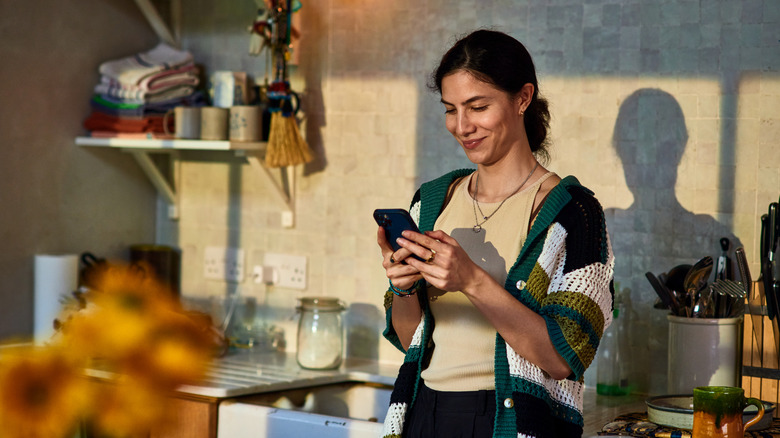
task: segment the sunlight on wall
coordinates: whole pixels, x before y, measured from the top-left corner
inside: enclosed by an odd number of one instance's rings
[[[780,187],[780,153],[777,147],[780,85],[768,73],[744,74],[735,90],[729,91],[719,79],[685,78],[626,78],[614,77],[546,78],[539,86],[551,103],[553,142],[551,168],[562,175],[573,174],[594,191],[604,207],[616,260],[615,279],[617,292],[628,305],[633,355],[639,364],[653,362],[656,366],[646,369],[637,365],[633,379],[643,388],[663,388],[666,377],[666,328],[665,311],[650,311],[656,298],[644,276],[646,272],[663,273],[680,264],[689,264],[707,255],[718,257],[720,236],[730,238],[732,252],[738,246],[745,246],[752,273],[758,273],[758,219],[772,200],[776,201]]]
[[[244,248],[249,268],[270,251],[309,257],[309,289],[303,292],[265,287],[245,278],[239,288],[276,312],[293,340],[295,299],[303,294],[336,296],[350,304],[377,308],[360,315],[366,349],[381,358],[399,360],[400,356],[385,341],[370,342],[383,329],[382,293],[387,284],[376,244],[372,210],[379,207],[406,207],[417,186],[454,168],[471,165],[443,124],[440,100],[425,89],[425,80],[457,33],[485,26],[505,30],[525,43],[533,55],[552,114],[552,159],[548,167],[562,175],[573,174],[594,191],[605,208],[618,261],[616,278],[633,301],[630,327],[636,376],[642,389],[666,388],[666,312],[652,309],[655,296],[643,274],[664,272],[675,265],[718,252],[717,239],[724,235],[745,246],[753,270],[757,273],[757,220],[780,189],[780,150],[777,146],[779,97],[777,40],[768,29],[777,28],[778,9],[765,2],[728,1],[698,2],[595,1],[591,2],[494,2],[476,9],[472,3],[338,2],[309,2],[302,8],[300,65],[291,79],[294,89],[302,94],[307,120],[302,129],[315,150],[319,165],[299,169],[295,229],[280,227],[280,207],[260,177],[239,160],[207,159],[186,161],[182,167],[181,223],[159,219],[160,234],[183,247],[183,293],[198,295],[224,295],[231,285],[203,278],[203,248],[234,243]],[[196,1],[184,11],[185,45],[208,69],[244,71],[262,78],[263,60],[246,56],[247,40],[239,34],[254,17],[252,3]],[[621,156],[614,147],[616,128],[620,135]]]
[[[686,209],[699,213],[711,213],[715,211],[714,205],[696,204],[696,192],[715,190],[718,185],[717,174],[708,167],[716,165],[719,127],[717,116],[719,88],[718,81],[713,79],[657,78],[548,78],[542,81],[540,88],[551,102],[553,147],[552,167],[561,174],[574,174],[585,184],[594,189],[605,208],[628,208],[635,200],[626,183],[625,168],[612,146],[620,105],[634,92],[641,89],[659,89],[673,95],[684,115],[689,138],[680,162],[675,190],[680,202]],[[658,126],[658,136],[669,127]]]
[[[780,134],[780,79],[768,73],[744,73],[739,84],[739,94],[737,99],[738,117],[736,140],[737,145],[735,159],[736,166],[735,209],[738,213],[735,223],[735,229],[746,230],[751,229],[753,233],[745,235],[744,240],[752,238],[752,248],[759,248],[760,229],[756,219],[766,213],[769,202],[778,202],[778,192],[780,192],[780,148],[778,144]]]
[[[415,189],[418,91],[416,81],[388,76],[384,78],[337,78],[323,83],[324,123],[322,127],[302,126],[302,129],[318,129],[326,150],[327,171],[302,176],[303,168],[297,168],[298,178],[295,228],[287,229],[280,226],[280,206],[264,179],[240,160],[211,160],[183,161],[181,169],[181,212],[178,227],[179,239],[183,244],[182,289],[186,295],[197,297],[223,296],[237,286],[203,278],[204,249],[208,246],[237,246],[244,249],[247,276],[240,285],[240,292],[271,308],[288,310],[294,308],[297,297],[304,295],[334,295],[348,302],[369,302],[380,308],[386,280],[376,240],[376,226],[371,214],[375,208],[407,208]],[[254,283],[250,277],[252,266],[261,264],[265,251],[308,256],[308,287],[306,291],[286,290]],[[282,323],[288,325],[286,332],[295,334],[294,322],[285,314]],[[393,348],[388,343],[376,342],[374,348]],[[294,339],[288,337],[288,347],[294,349]]]

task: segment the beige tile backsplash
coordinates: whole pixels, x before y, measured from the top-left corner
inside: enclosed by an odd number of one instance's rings
[[[616,278],[621,288],[630,290],[635,377],[640,388],[651,391],[665,389],[665,312],[651,308],[656,298],[643,275],[647,270],[657,274],[705,255],[717,256],[717,238],[729,231],[747,250],[754,278],[758,276],[758,223],[769,202],[780,197],[780,50],[775,33],[780,17],[773,2],[764,2],[765,13],[756,15],[750,2],[742,2],[734,22],[732,2],[657,2],[679,11],[683,18],[663,13],[664,7],[637,1],[556,2],[554,7],[543,1],[474,3],[454,2],[357,3],[333,0],[325,2],[305,2],[302,13],[301,65],[294,69],[293,87],[301,93],[306,121],[302,128],[319,158],[314,165],[297,168],[295,227],[287,230],[280,225],[281,206],[261,177],[239,159],[185,160],[181,169],[181,220],[172,223],[160,215],[158,226],[163,240],[173,240],[184,249],[183,292],[198,296],[233,293],[235,285],[203,279],[203,251],[206,246],[239,246],[245,250],[247,271],[260,262],[265,251],[308,256],[308,290],[301,292],[254,284],[249,277],[237,286],[243,294],[256,297],[286,330],[288,347],[295,348],[295,298],[305,295],[337,296],[352,306],[351,321],[372,325],[377,339],[383,326],[382,297],[386,284],[371,214],[378,207],[407,207],[417,185],[446,171],[470,165],[445,129],[438,97],[426,89],[427,76],[454,35],[482,26],[499,26],[528,44],[541,78],[541,90],[551,103],[553,148],[550,168],[562,175],[573,174],[594,190],[605,208],[617,261]],[[225,3],[196,0],[200,13],[185,13],[184,44],[209,69],[243,70],[262,79],[264,60],[245,55],[248,38],[242,31],[251,15]],[[618,121],[620,109],[634,92],[657,88],[672,97],[684,118],[673,118],[657,100],[641,100],[630,118]],[[384,341],[378,348],[348,348],[349,353],[396,361],[401,357]],[[621,128],[629,151],[623,162],[613,147],[615,131]],[[221,20],[212,27],[219,40],[201,36],[212,8]],[[675,124],[684,126],[687,142],[675,137]],[[671,154],[657,154],[660,145],[678,148]],[[733,44],[720,44],[735,35],[744,38]],[[754,65],[739,66],[740,54]],[[757,60],[747,49],[763,51]],[[683,31],[680,20],[695,29]]]

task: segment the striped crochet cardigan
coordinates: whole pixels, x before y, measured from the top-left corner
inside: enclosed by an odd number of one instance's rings
[[[493,437],[581,437],[583,422],[583,374],[594,358],[601,336],[612,320],[613,278],[614,261],[601,206],[590,191],[579,184],[575,177],[570,176],[563,179],[549,194],[531,229],[516,261],[509,272],[504,286],[511,295],[544,317],[553,344],[572,369],[572,375],[563,380],[555,380],[519,355],[497,333],[495,347],[495,373],[496,413]],[[398,438],[402,435],[407,414],[414,403],[421,380],[420,375],[431,349],[431,334],[434,322],[428,303],[426,292],[423,287],[417,295],[424,312],[399,371],[384,424],[384,438]],[[432,230],[442,209],[448,188],[454,180],[472,173],[472,169],[457,170],[422,185],[413,198],[410,211],[421,231]],[[385,293],[386,323],[385,337],[400,350],[404,351],[392,326],[392,292]]]

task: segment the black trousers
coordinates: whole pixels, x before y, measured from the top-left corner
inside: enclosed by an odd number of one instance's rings
[[[492,438],[494,421],[496,411],[495,398],[495,391],[442,392],[432,390],[423,384],[410,414],[404,437],[411,438]]]

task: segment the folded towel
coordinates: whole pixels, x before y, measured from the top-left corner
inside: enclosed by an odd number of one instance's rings
[[[92,112],[88,118],[84,121],[84,127],[89,131],[131,132],[139,133],[142,132],[149,132],[164,133],[163,124],[164,117],[160,115],[155,115],[138,118],[118,117],[98,112]],[[173,128],[172,123],[174,118],[169,118],[169,131]]]
[[[186,87],[191,90],[199,83],[198,79],[194,77],[182,78],[177,81],[172,81],[164,87],[157,88],[152,90],[141,90],[135,87],[125,86],[115,82],[104,81],[96,85],[93,91],[97,94],[111,97],[123,102],[144,102],[159,95]]]
[[[139,100],[146,102],[155,102],[163,100],[167,100],[172,98],[185,96],[194,92],[194,86],[185,83],[154,91],[150,91],[144,92],[125,89],[103,83],[100,83],[94,87],[94,92],[103,96],[108,96],[124,100],[135,102]]]
[[[92,112],[88,118],[84,122],[84,127],[90,131],[104,131],[127,132],[145,132],[147,127],[147,122],[143,117],[137,118],[129,118],[112,116],[99,112]]]
[[[141,80],[138,85],[139,88],[150,91],[168,87],[172,85],[177,85],[186,82],[192,85],[198,85],[199,81],[197,68],[193,63],[189,63],[177,68],[167,69],[151,75]]]
[[[156,82],[158,85],[151,89],[143,89],[134,86],[124,85],[104,76],[100,83],[94,87],[94,92],[101,95],[111,96],[117,99],[135,101],[145,101],[149,97],[160,94],[171,89],[180,88],[184,86],[195,87],[199,84],[199,80],[195,75],[182,74],[170,75],[164,79]]]
[[[93,91],[97,94],[117,99],[123,101],[139,101],[143,102],[145,97],[146,92],[131,86],[124,86],[117,82],[108,83],[106,82],[101,82],[95,86]]]
[[[123,84],[132,85],[137,85],[145,78],[158,72],[169,69],[175,69],[193,62],[193,56],[187,51],[178,50],[164,43],[159,43],[156,47],[146,52],[115,60],[105,62],[100,65],[99,70],[101,74],[109,77]]]
[[[195,87],[188,85],[182,85],[180,86],[176,86],[163,90],[159,92],[149,93],[145,96],[145,101],[147,104],[152,103],[157,103],[169,100],[188,96],[195,92]]]
[[[103,105],[109,107],[124,109],[143,109],[144,103],[142,100],[138,100],[122,99],[107,95],[94,95],[91,100],[97,102]]]
[[[110,103],[102,99],[94,98],[89,102],[93,111],[100,112],[109,115],[120,117],[125,117],[134,118],[143,117],[145,113],[144,106],[141,105],[134,108],[130,107],[126,108],[120,107],[115,104]]]
[[[205,106],[209,104],[204,93],[200,91],[196,91],[189,95],[177,97],[173,97],[165,100],[161,100],[154,102],[149,102],[144,105],[144,114],[148,115],[155,114],[164,114],[168,111],[178,106]]]
[[[114,89],[119,89],[140,95],[145,92],[162,89],[176,85],[187,84],[195,86],[199,84],[199,79],[197,75],[198,71],[194,64],[189,63],[181,67],[164,70],[150,75],[144,78],[137,84],[124,84],[109,76],[101,75],[101,84],[105,84]]]

